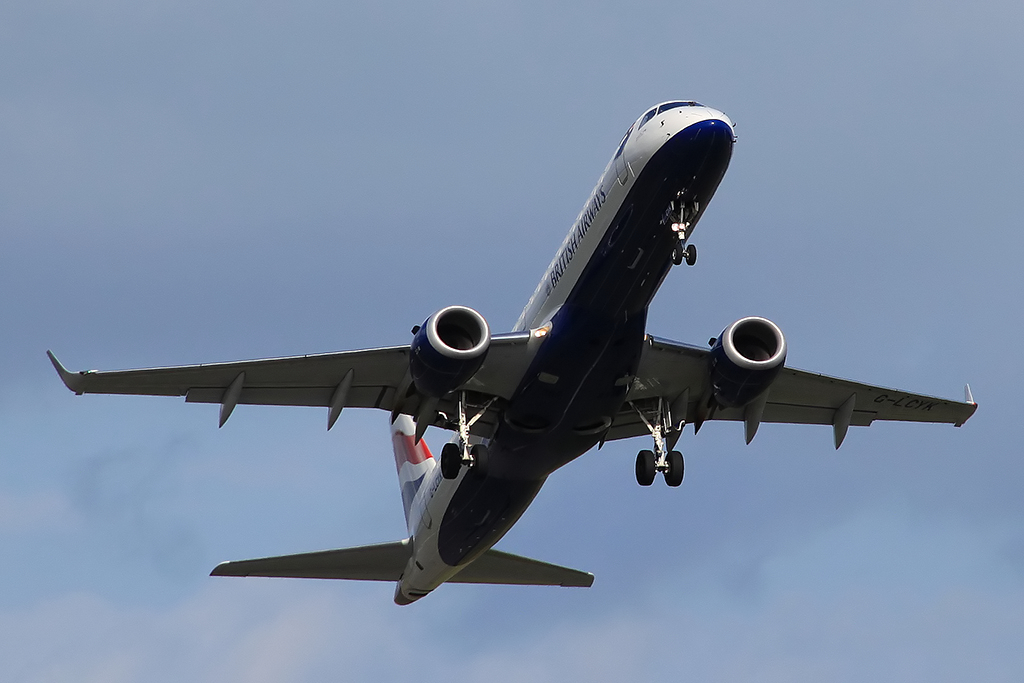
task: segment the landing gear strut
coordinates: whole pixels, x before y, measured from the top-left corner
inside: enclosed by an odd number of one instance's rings
[[[663,399],[659,398],[656,414],[652,415],[653,421],[635,405],[631,404],[651,433],[654,439],[654,450],[641,450],[636,458],[636,481],[642,486],[651,486],[658,472],[663,473],[667,484],[673,487],[680,486],[684,476],[684,460],[680,451],[669,449],[665,434],[680,432],[684,424],[684,420],[674,424],[669,407]]]
[[[465,392],[460,392],[458,399],[458,443],[452,442],[447,444],[442,448],[440,464],[442,476],[446,479],[457,479],[463,465],[468,466],[474,475],[481,478],[486,476],[489,463],[489,453],[486,444],[475,444],[471,446],[469,442],[470,434],[470,429],[484,414],[492,402],[489,400],[471,419],[467,419]]]
[[[668,206],[662,220],[662,224],[670,226],[672,232],[676,234],[678,241],[673,247],[672,254],[672,260],[675,265],[681,265],[684,261],[692,267],[697,261],[697,251],[695,246],[687,244],[691,231],[692,226],[700,210],[699,202],[695,200],[688,202],[684,201],[681,193]]]

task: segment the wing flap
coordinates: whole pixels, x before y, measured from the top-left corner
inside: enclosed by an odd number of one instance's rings
[[[336,387],[332,386],[286,387],[255,387],[245,386],[242,391],[238,400],[238,404],[258,405],[328,407]],[[389,386],[352,386],[346,396],[345,407],[375,408],[390,409],[394,394],[394,388]],[[189,388],[185,395],[185,401],[191,403],[222,403],[225,389],[218,388]]]

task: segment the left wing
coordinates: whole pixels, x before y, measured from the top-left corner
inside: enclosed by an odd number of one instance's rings
[[[881,387],[785,367],[769,388],[761,422],[834,425],[837,431],[837,443],[841,443],[847,425],[867,426],[876,420],[885,420],[948,423],[960,426],[973,415],[977,407],[967,390],[967,401],[961,402]],[[697,421],[701,401],[710,394],[707,349],[648,336],[637,374],[633,381],[625,405],[612,422],[606,441],[648,434],[648,430],[631,404],[648,409],[662,399],[671,403],[688,391],[689,400],[686,407],[686,422]],[[708,419],[744,421],[744,409],[717,409]]]
[[[221,425],[225,422],[236,404],[329,407],[328,429],[344,407],[376,408],[391,411],[397,406],[401,412],[416,415],[420,397],[409,391],[409,346],[395,346],[371,349],[279,358],[119,371],[68,371],[51,352],[47,354],[65,385],[76,394],[123,394],[169,396],[184,396],[187,402],[222,404]],[[484,364],[464,388],[480,395],[481,401],[510,398],[529,362],[527,347],[529,332],[493,336]],[[475,426],[474,433],[486,434],[496,423],[497,406],[493,406]],[[454,403],[442,401],[438,407],[442,413],[454,410]]]

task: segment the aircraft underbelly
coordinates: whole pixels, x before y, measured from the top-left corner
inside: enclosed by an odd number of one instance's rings
[[[467,563],[498,541],[525,511],[550,473],[595,446],[620,408],[640,360],[648,306],[672,264],[671,253],[677,237],[663,222],[666,206],[683,192],[686,198],[706,207],[726,171],[732,148],[732,132],[727,126],[693,126],[676,135],[652,156],[617,209],[611,226],[623,221],[622,230],[608,230],[552,321],[551,330],[510,402],[491,443],[489,473],[485,479],[463,478],[437,528],[437,550],[444,563],[453,566]]]
[[[498,476],[534,478],[544,476],[595,445],[624,401],[629,382],[639,364],[648,307],[672,264],[672,251],[679,238],[665,222],[666,208],[680,198],[705,208],[725,174],[733,145],[732,129],[713,121],[685,129],[665,143],[649,160],[619,206],[610,225],[616,226],[605,234],[564,302],[552,319],[551,330],[510,401],[494,439],[504,457],[494,458],[492,469]]]

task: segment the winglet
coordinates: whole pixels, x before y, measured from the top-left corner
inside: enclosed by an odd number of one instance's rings
[[[83,388],[83,377],[84,373],[74,373],[68,370],[64,367],[50,350],[47,350],[47,355],[62,381],[68,389],[72,391],[77,395],[84,393]]]
[[[970,406],[969,411],[963,418],[954,423],[954,426],[959,427],[963,425],[976,411],[978,406],[972,394],[969,384],[965,384],[964,390],[965,396],[965,404]]]

